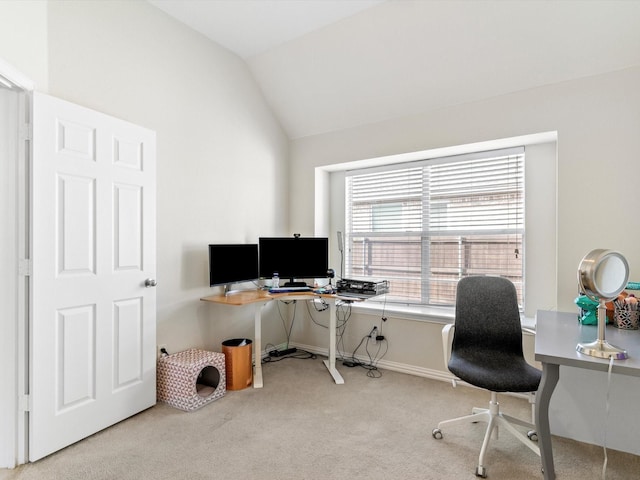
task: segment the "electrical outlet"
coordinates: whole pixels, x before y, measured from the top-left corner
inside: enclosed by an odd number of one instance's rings
[[[167,349],[167,345],[165,344],[160,344],[158,345],[157,346],[157,358],[160,358],[162,355],[162,349],[164,349],[168,351]]]

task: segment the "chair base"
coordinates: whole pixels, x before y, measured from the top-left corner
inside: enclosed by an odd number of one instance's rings
[[[488,448],[489,440],[495,431],[496,439],[500,425],[504,428],[539,456],[540,452],[539,447],[532,442],[538,438],[534,431],[535,426],[530,423],[502,413],[501,414],[496,392],[491,392],[491,398],[488,409],[476,408],[472,409],[473,414],[440,422],[437,428],[432,431],[432,436],[437,439],[443,438],[442,432],[442,428],[454,425],[481,422],[486,422],[487,426],[475,474],[479,477],[486,478],[486,469],[484,463],[484,458]],[[532,429],[525,435],[523,434],[514,427],[513,424]]]

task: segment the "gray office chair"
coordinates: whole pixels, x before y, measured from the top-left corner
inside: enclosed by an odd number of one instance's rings
[[[512,282],[505,278],[485,276],[474,276],[461,279],[457,285],[455,323],[443,328],[443,341],[447,340],[453,329],[453,338],[447,367],[456,377],[470,384],[490,391],[491,395],[488,409],[473,408],[471,415],[440,422],[432,434],[435,439],[442,439],[442,428],[462,423],[488,422],[475,474],[479,477],[487,478],[484,458],[491,435],[497,427],[502,426],[540,456],[539,448],[532,440],[537,438],[532,424],[501,413],[497,399],[497,392],[535,392],[540,382],[541,372],[527,363],[524,358],[522,346],[522,332],[516,291]],[[530,429],[526,436],[515,428],[512,423]],[[445,347],[445,358],[448,356]]]

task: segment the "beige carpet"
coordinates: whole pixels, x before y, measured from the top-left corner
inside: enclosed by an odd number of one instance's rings
[[[336,386],[319,358],[312,360],[286,360],[264,366],[264,388],[235,391],[195,412],[187,413],[162,404],[39,461],[13,470],[0,470],[1,480],[196,479],[283,479],[287,480],[428,479],[476,479],[474,473],[485,424],[453,427],[445,432],[442,440],[433,440],[431,432],[440,420],[467,414],[473,406],[485,406],[489,396],[484,392],[466,387],[453,388],[447,383],[386,371],[378,378],[369,378],[364,369],[339,366],[347,383]],[[490,447],[486,461],[489,479],[505,480],[542,478],[539,458],[504,432]],[[554,449],[557,478],[561,480],[600,479],[604,454],[602,448],[554,437]],[[640,479],[640,457],[609,450],[606,479]],[[501,396],[503,411],[530,419],[530,406],[525,400]]]

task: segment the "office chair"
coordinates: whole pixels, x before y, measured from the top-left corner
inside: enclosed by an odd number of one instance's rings
[[[435,439],[442,439],[442,429],[449,426],[464,423],[488,422],[475,474],[479,477],[486,478],[484,458],[492,432],[502,426],[540,456],[539,447],[531,441],[537,438],[532,424],[501,413],[497,399],[497,392],[535,392],[540,382],[541,372],[527,363],[524,358],[522,346],[522,332],[516,291],[512,282],[505,278],[485,276],[473,276],[461,279],[457,285],[455,321],[453,325],[447,325],[443,330],[443,339],[445,343],[445,364],[456,377],[470,384],[490,391],[491,395],[488,409],[473,408],[471,415],[440,422],[432,434]],[[526,436],[516,429],[512,424],[532,429]],[[449,340],[453,331],[453,342]]]

